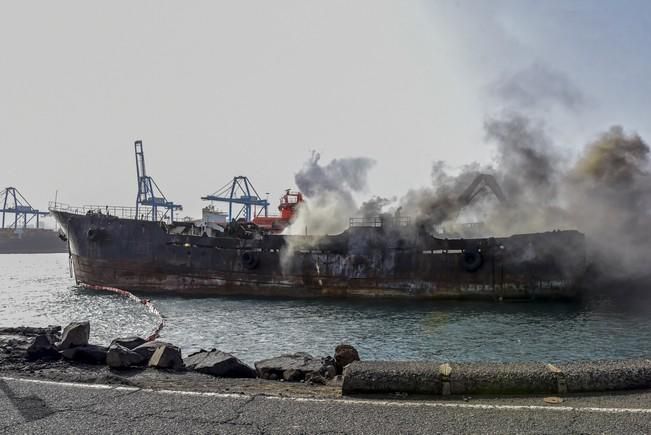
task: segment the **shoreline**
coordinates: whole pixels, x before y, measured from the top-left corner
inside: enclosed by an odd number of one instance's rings
[[[67,362],[58,363],[31,363],[20,366],[7,367],[0,364],[0,377],[70,383],[111,385],[156,390],[166,390],[220,393],[224,394],[265,395],[283,397],[324,398],[341,398],[341,384],[322,385],[296,382],[282,382],[256,378],[252,379],[240,378],[223,378],[190,371],[184,372],[165,371],[151,368],[124,370],[117,370],[85,364],[71,364]]]
[[[119,369],[108,367],[105,361],[93,364],[59,356],[54,360],[27,360],[25,350],[46,333],[58,334],[60,327],[40,328],[0,328],[0,376],[93,384],[111,384],[148,389],[217,392],[221,393],[302,397],[340,398],[347,396],[378,397],[461,397],[469,395],[491,396],[530,395],[565,395],[651,389],[651,357],[633,359],[588,361],[552,364],[538,363],[461,363],[434,361],[407,362],[403,361],[360,361],[353,347],[345,344],[348,362],[334,373],[336,363],[333,357],[316,358],[300,353],[276,357],[256,362],[253,376],[229,377],[235,374],[216,375],[210,371],[203,371],[188,363],[192,355],[185,358],[180,366],[167,368],[139,366],[126,366]],[[239,360],[227,354],[214,350],[196,353],[201,357],[216,354],[226,355],[241,364]],[[149,345],[166,346],[177,349],[180,359],[180,349],[167,343],[149,341]],[[339,347],[334,356],[341,358]]]

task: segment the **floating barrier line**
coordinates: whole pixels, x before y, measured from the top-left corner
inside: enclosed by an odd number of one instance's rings
[[[156,307],[151,302],[149,299],[139,297],[126,290],[112,287],[93,285],[80,282],[79,285],[94,290],[109,291],[130,299],[145,306],[147,310],[158,318],[158,324],[151,334],[146,339],[146,341],[152,341],[159,337],[160,333],[164,326],[164,321],[163,317]]]

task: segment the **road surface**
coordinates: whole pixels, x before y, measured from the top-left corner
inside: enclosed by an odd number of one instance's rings
[[[559,405],[546,405],[542,397],[524,398],[430,400],[426,401],[313,398],[294,398],[146,389],[92,384],[78,384],[8,377],[0,377],[0,433],[63,433],[67,434],[140,433],[306,434],[491,433],[651,433],[651,391],[612,395],[568,397]]]

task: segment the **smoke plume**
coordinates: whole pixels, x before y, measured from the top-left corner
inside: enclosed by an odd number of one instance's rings
[[[651,178],[649,174],[649,147],[638,134],[625,132],[621,126],[614,126],[589,143],[575,159],[571,159],[560,149],[555,146],[545,131],[543,125],[521,115],[512,115],[499,119],[491,119],[485,122],[486,138],[496,145],[493,165],[483,167],[476,163],[463,168],[455,175],[451,175],[442,162],[433,163],[432,186],[409,191],[400,201],[404,215],[415,217],[417,224],[431,231],[451,231],[462,237],[476,236],[477,226],[470,227],[466,233],[460,222],[482,222],[482,236],[506,236],[519,233],[549,231],[555,229],[577,229],[585,233],[588,238],[591,261],[596,264],[601,272],[610,277],[635,277],[649,274],[646,255],[651,251]],[[499,202],[484,185],[469,203],[464,195],[474,179],[481,173],[491,173],[502,189],[508,203]]]
[[[491,165],[470,164],[453,171],[442,161],[432,165],[431,185],[408,191],[397,203],[401,216],[410,216],[418,227],[434,232],[451,232],[460,237],[497,236],[562,229],[576,229],[586,234],[589,245],[589,260],[604,277],[651,277],[646,256],[651,250],[651,188],[649,146],[638,134],[626,132],[621,126],[614,126],[599,134],[574,157],[554,143],[542,118],[549,106],[575,113],[584,104],[583,94],[563,74],[535,65],[493,86],[505,105],[498,114],[487,117],[484,124],[486,141],[495,147]],[[395,201],[380,197],[372,198],[357,209],[353,195],[366,188],[366,176],[374,161],[364,158],[334,160],[323,167],[319,162],[319,153],[314,153],[303,169],[296,174],[296,184],[309,201],[300,208],[293,230],[300,235],[307,228],[311,234],[324,234],[342,231],[352,216],[374,217]],[[457,224],[464,222],[483,222],[480,234],[476,234],[478,226],[466,227]],[[464,232],[464,228],[472,228],[473,234]],[[474,180],[479,180],[473,189],[469,189]]]
[[[601,268],[610,276],[638,276],[649,274],[646,256],[651,250],[651,238],[648,233],[651,222],[651,179],[648,174],[649,166],[649,146],[636,134],[626,134],[621,126],[614,126],[602,134],[593,142],[586,146],[583,153],[565,177],[563,187],[569,215],[574,225],[589,236]]]
[[[308,200],[299,207],[295,221],[288,229],[288,234],[303,234],[320,235],[337,233],[342,231],[348,227],[349,218],[356,214],[357,205],[353,195],[366,189],[368,172],[376,163],[371,159],[362,157],[354,158],[335,159],[325,165],[320,165],[320,156],[319,152],[313,152],[311,157],[304,166],[295,176],[295,181],[298,188]]]
[[[509,76],[504,76],[490,87],[492,92],[499,102],[511,107],[516,107],[521,111],[547,109],[551,106],[559,105],[569,109],[577,111],[583,108],[586,99],[582,93],[565,74],[554,70],[539,63],[534,63],[528,67],[518,71]]]
[[[281,254],[280,260],[282,269],[284,273],[291,271],[291,261],[296,251],[302,249],[307,249],[318,242],[323,235],[340,233],[348,227],[350,217],[356,215],[357,207],[354,195],[366,189],[368,172],[376,163],[370,158],[353,158],[335,159],[325,165],[320,165],[320,154],[314,150],[311,156],[300,171],[295,174],[295,184],[307,200],[299,205],[293,222],[283,233],[287,235],[309,235],[309,238],[290,237],[286,239],[286,245]]]
[[[357,215],[363,218],[372,218],[380,216],[384,214],[383,210],[397,199],[393,198],[386,198],[378,196],[375,196],[370,199],[362,203],[358,210]]]
[[[537,64],[498,82],[493,88],[501,100],[502,112],[488,117],[484,123],[485,139],[495,147],[491,166],[482,166],[476,163],[464,167],[454,173],[442,162],[433,163],[431,186],[410,190],[400,201],[405,214],[415,217],[418,224],[431,231],[451,231],[462,237],[475,237],[476,225],[466,232],[460,222],[483,222],[482,236],[506,236],[519,233],[546,231],[554,229],[577,229],[587,235],[589,246],[589,259],[604,276],[634,278],[650,274],[645,256],[651,251],[651,187],[649,147],[638,134],[626,132],[621,126],[614,126],[599,134],[575,158],[554,143],[543,120],[549,107],[573,113],[580,109],[585,101],[583,94],[563,75]],[[496,200],[486,185],[469,194],[466,190],[477,176],[483,173],[492,175],[503,191],[508,203]]]
[[[464,190],[482,170],[478,162],[463,167],[458,174],[452,176],[444,161],[436,161],[432,166],[431,176],[432,186],[409,190],[400,200],[403,215],[411,217],[415,220],[416,225],[430,231],[436,231],[438,226],[456,219],[461,211],[459,198]]]

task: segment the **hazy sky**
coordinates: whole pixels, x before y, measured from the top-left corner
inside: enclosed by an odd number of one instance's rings
[[[320,151],[324,162],[337,157],[367,156],[376,160],[368,194],[401,195],[408,188],[428,184],[433,160],[446,160],[453,166],[476,160],[489,163],[493,151],[484,139],[483,119],[499,110],[500,102],[490,93],[496,82],[538,64],[565,77],[583,94],[582,108],[571,113],[548,111],[547,121],[555,142],[574,151],[614,123],[651,139],[651,124],[648,106],[651,95],[651,2],[643,0],[603,1],[596,0],[386,1],[128,1],[94,2],[86,1],[0,2],[0,186],[15,185],[36,207],[45,208],[58,188],[60,200],[68,203],[132,205],[137,192],[133,140],[143,139],[148,170],[169,198],[184,205],[186,215],[199,216],[200,196],[211,193],[235,175],[249,175],[262,195],[269,191],[274,204],[283,188],[293,187],[294,174],[314,150]]]

